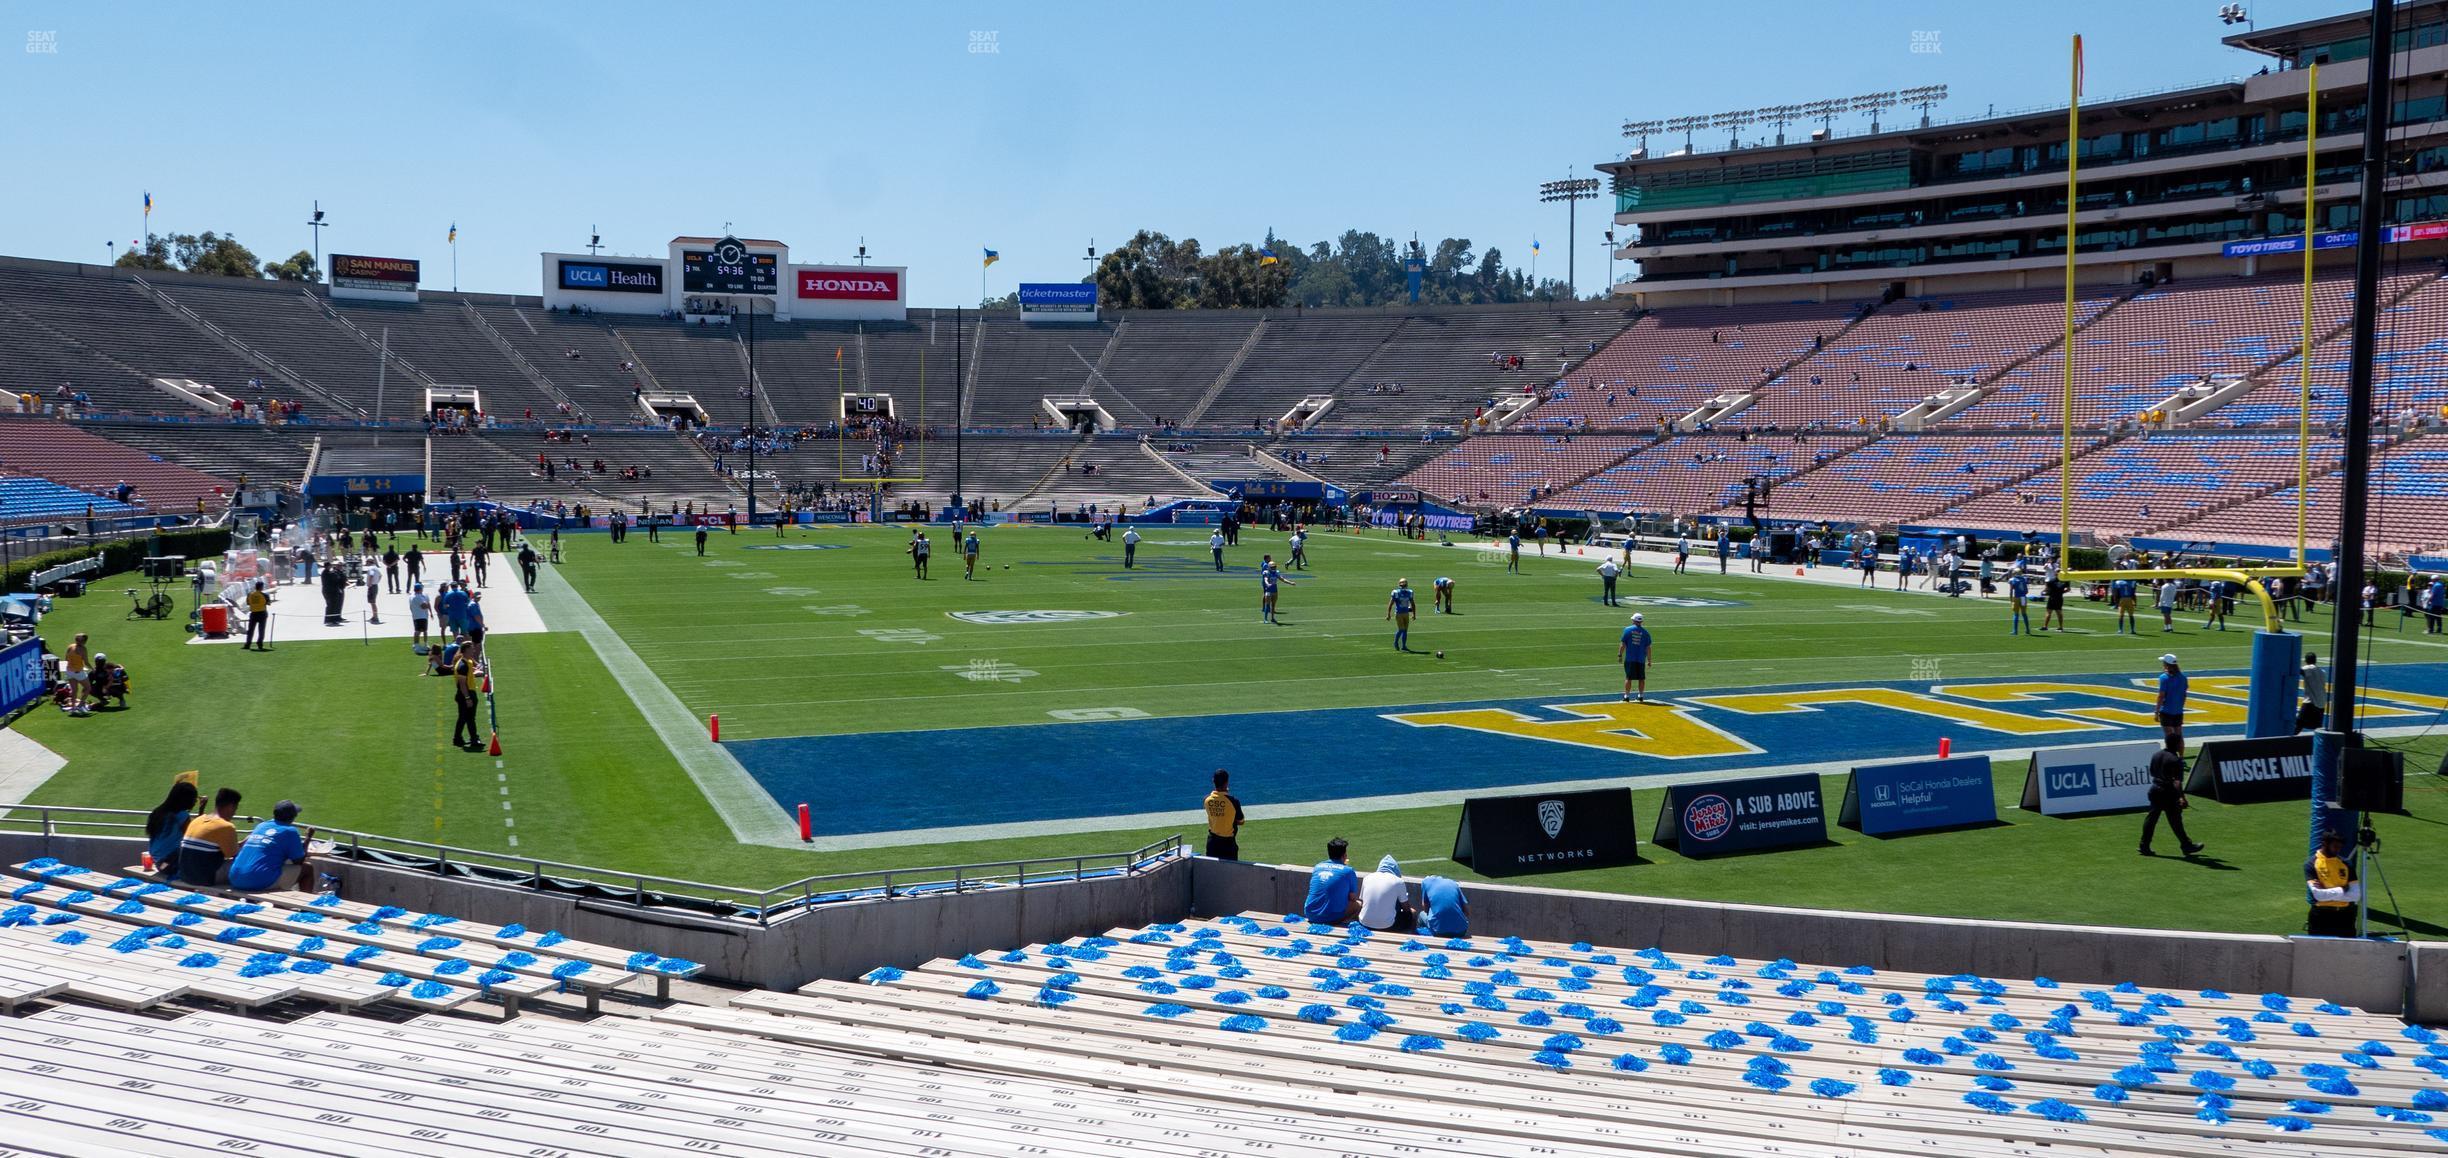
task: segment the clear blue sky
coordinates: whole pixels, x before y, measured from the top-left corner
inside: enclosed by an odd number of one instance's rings
[[[307,247],[310,200],[332,215],[323,250],[423,259],[429,289],[451,285],[447,226],[459,224],[459,284],[467,290],[538,293],[539,251],[578,249],[597,225],[614,253],[661,254],[672,235],[721,230],[788,241],[796,261],[847,259],[861,236],[880,263],[909,265],[913,305],[950,306],[979,300],[981,246],[1002,252],[985,285],[1078,278],[1090,237],[1102,251],[1143,227],[1220,246],[1276,233],[1303,245],[1351,228],[1496,245],[1516,264],[1539,238],[1543,276],[1564,271],[1564,207],[1537,204],[1536,185],[1620,154],[1622,122],[1947,82],[1954,94],[1939,116],[2062,101],[2066,37],[2085,33],[2093,96],[2252,72],[2259,60],[2221,46],[2213,0],[2085,0],[2011,5],[1929,0],[1622,3],[1149,3],[931,4],[10,3],[8,41],[46,32],[41,54],[0,44],[7,178],[0,181],[0,254],[98,262],[141,232],[140,195],[155,195],[154,231],[231,231],[266,259]],[[1603,285],[1603,201],[1581,216],[1579,281],[1585,294]],[[2346,1],[2266,0],[2252,7],[2265,27],[2352,8]],[[1913,52],[1915,31],[1935,31],[1938,52]]]

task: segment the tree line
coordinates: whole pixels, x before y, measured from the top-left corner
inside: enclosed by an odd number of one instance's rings
[[[1269,234],[1262,242],[1226,245],[1209,252],[1195,237],[1176,240],[1161,232],[1143,230],[1101,257],[1090,279],[1098,286],[1101,309],[1202,309],[1390,306],[1409,302],[1406,262],[1411,245],[1367,231],[1351,230],[1332,241],[1320,241],[1304,247]],[[1481,304],[1572,300],[1571,290],[1562,279],[1532,277],[1527,270],[1507,267],[1499,247],[1477,250],[1468,238],[1447,238],[1418,251],[1423,266],[1419,302],[1434,305]],[[983,308],[1013,308],[1014,294],[984,301]]]
[[[181,271],[198,274],[309,283],[321,280],[314,254],[303,249],[281,262],[262,261],[234,236],[207,231],[200,234],[160,234],[147,236],[142,243],[120,254],[114,264],[118,267],[144,271]]]

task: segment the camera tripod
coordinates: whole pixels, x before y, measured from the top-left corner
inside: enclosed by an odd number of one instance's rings
[[[2397,922],[2403,932],[2405,925],[2405,918],[2389,884],[2381,857],[2381,840],[2372,823],[2369,814],[2365,813],[2356,839],[2360,852],[2358,869],[2363,878],[2364,888],[2358,907],[2358,936],[2370,936],[2369,920],[2370,916],[2369,904],[2370,886],[2375,879],[2388,898],[2391,911],[2397,915]]]

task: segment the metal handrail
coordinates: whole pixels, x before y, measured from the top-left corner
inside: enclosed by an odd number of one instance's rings
[[[648,908],[653,894],[672,894],[731,905],[758,925],[826,903],[863,899],[894,899],[923,893],[962,892],[1079,880],[1110,873],[1129,874],[1186,854],[1181,836],[1172,835],[1130,851],[934,866],[863,870],[812,876],[769,888],[757,889],[578,865],[539,858],[335,828],[320,828],[317,833],[359,860],[367,850],[434,860],[436,872],[454,865],[520,871],[530,888],[545,889],[549,880],[568,880],[610,891],[627,891],[631,905]],[[65,805],[15,804],[0,806],[0,831],[38,830],[43,836],[140,834],[147,812]],[[1068,865],[1068,871],[1049,878],[1046,870]]]

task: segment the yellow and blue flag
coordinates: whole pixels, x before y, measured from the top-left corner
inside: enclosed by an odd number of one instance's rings
[[[1270,247],[1261,247],[1259,251],[1260,259],[1258,263],[1262,266],[1277,264],[1280,260],[1274,250]]]
[[[1540,252],[1541,247],[1539,241],[1534,238],[1530,247],[1531,251],[1534,255]]]
[[[449,227],[447,238],[447,243],[455,245],[457,231],[455,221]]]
[[[153,200],[148,190],[143,195],[143,210],[144,216],[148,218],[153,209]]]
[[[983,252],[983,263],[982,268],[996,263],[1000,256],[998,251],[987,247]]]

